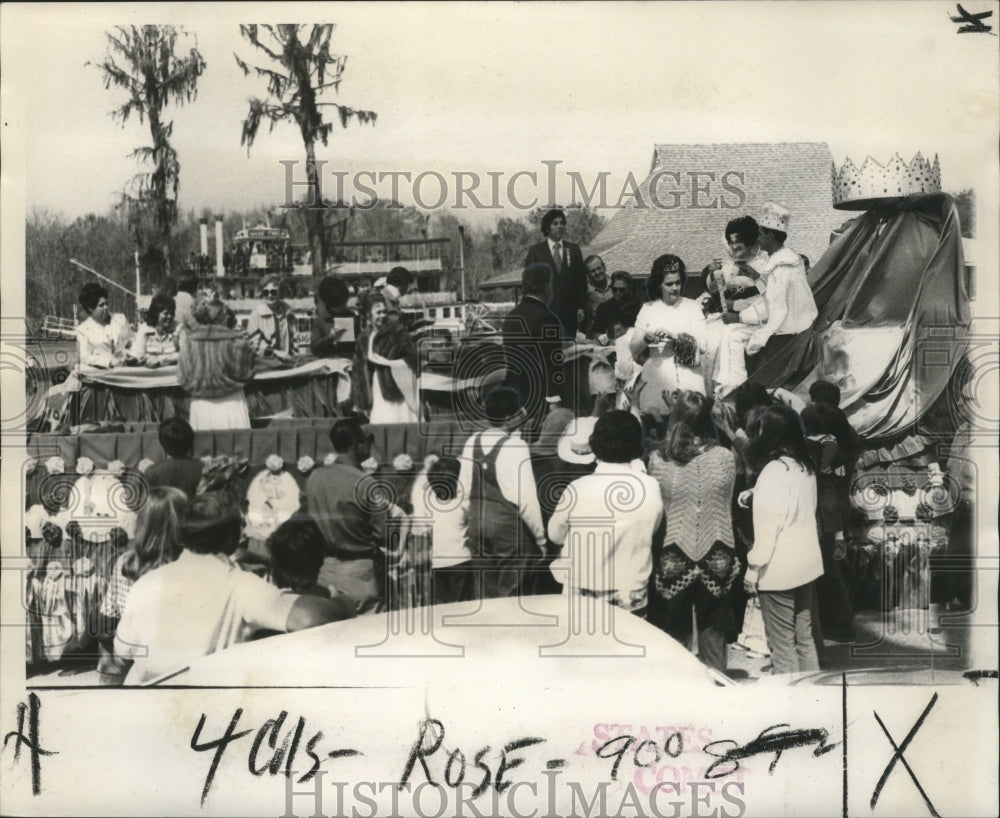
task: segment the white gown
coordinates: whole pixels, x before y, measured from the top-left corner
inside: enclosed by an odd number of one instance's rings
[[[664,390],[669,395],[677,389],[693,391],[705,394],[705,383],[700,366],[700,353],[704,351],[706,340],[705,319],[699,304],[692,299],[680,298],[675,305],[669,306],[662,300],[649,302],[641,308],[636,321],[635,332],[640,335],[649,332],[666,331],[675,336],[685,333],[693,336],[697,342],[699,355],[693,366],[684,366],[678,363],[673,355],[665,355],[654,347],[649,350],[650,356],[642,368],[641,385],[637,388],[639,411],[663,414],[667,408],[663,399]]]

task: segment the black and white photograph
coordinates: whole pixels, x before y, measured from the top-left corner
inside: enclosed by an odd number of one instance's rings
[[[0,814],[22,816],[656,816],[992,816],[1000,810],[998,667],[1000,345],[1000,4],[994,1],[699,2],[23,4],[0,7],[2,534],[0,613]]]

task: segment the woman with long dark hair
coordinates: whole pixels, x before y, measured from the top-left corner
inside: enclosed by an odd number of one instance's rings
[[[670,430],[659,451],[650,457],[649,472],[659,482],[666,518],[666,531],[662,546],[655,549],[653,579],[655,590],[650,599],[649,620],[681,642],[689,640],[693,632],[692,611],[697,620],[699,654],[702,662],[721,671],[726,669],[726,632],[732,627],[732,613],[725,596],[741,570],[735,551],[730,509],[735,475],[735,458],[731,451],[718,444],[711,416],[711,401],[699,392],[684,391],[677,394],[670,418]]]
[[[754,489],[739,496],[742,505],[753,500],[754,544],[747,556],[748,568],[743,584],[748,592],[759,596],[767,642],[772,656],[773,674],[819,670],[818,657],[812,631],[812,612],[815,581],[824,572],[816,522],[817,486],[799,415],[789,407],[778,404],[764,409],[757,422],[756,433],[746,450],[747,462],[758,476]]]

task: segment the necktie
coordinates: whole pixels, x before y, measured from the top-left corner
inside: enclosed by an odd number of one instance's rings
[[[563,262],[562,253],[562,248],[561,243],[557,242],[553,250],[553,254],[556,266],[557,273],[561,272]]]

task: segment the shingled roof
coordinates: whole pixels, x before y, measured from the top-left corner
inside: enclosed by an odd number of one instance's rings
[[[708,262],[723,255],[724,227],[730,219],[747,214],[756,217],[763,202],[772,200],[790,209],[791,218],[787,244],[815,263],[828,246],[831,230],[844,222],[844,215],[831,207],[831,152],[825,143],[752,143],[744,144],[656,144],[649,174],[639,186],[639,195],[617,212],[587,250],[601,255],[609,271],[624,269],[641,276],[647,275],[653,260],[664,252],[679,255],[690,269],[700,270]],[[651,183],[656,184],[654,195],[650,191]]]

